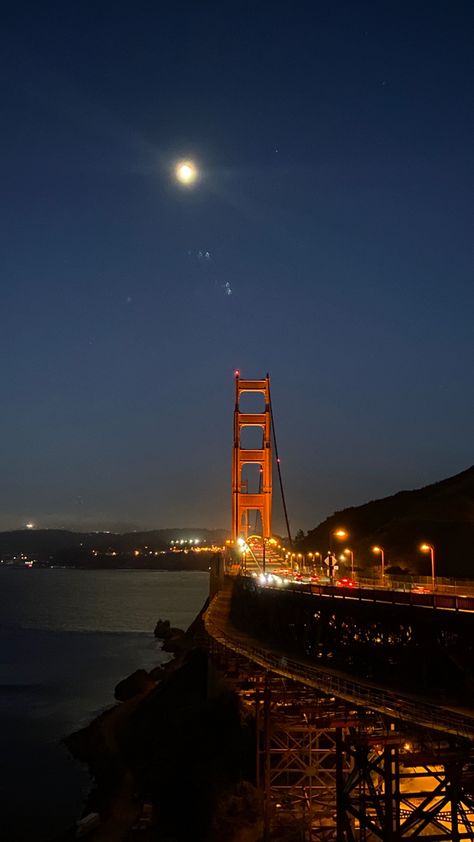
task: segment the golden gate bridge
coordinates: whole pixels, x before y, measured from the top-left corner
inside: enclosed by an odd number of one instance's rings
[[[257,380],[243,379],[236,371],[232,485],[232,538],[211,572],[210,605],[204,617],[211,661],[229,678],[240,698],[242,708],[253,716],[256,732],[255,778],[264,802],[264,839],[270,841],[286,824],[300,834],[299,839],[356,842],[423,838],[432,841],[474,839],[474,596],[439,586],[423,593],[361,581],[316,581],[316,577],[296,575],[289,551],[272,532],[272,471],[274,451],[291,551],[291,539],[274,426],[269,376]],[[246,392],[263,396],[263,405],[258,412],[241,410],[241,397]],[[243,433],[248,426],[261,431],[261,446],[243,447]],[[244,474],[247,465],[258,470],[258,488],[251,488]],[[257,528],[249,526],[254,514]]]

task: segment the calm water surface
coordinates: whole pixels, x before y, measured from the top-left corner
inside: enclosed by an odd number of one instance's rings
[[[2,835],[9,842],[44,841],[69,825],[80,810],[90,782],[86,770],[70,758],[60,741],[64,735],[87,723],[98,712],[113,703],[113,691],[116,683],[137,668],[149,669],[168,659],[152,635],[157,618],[169,618],[173,626],[188,627],[208,594],[208,574],[197,572],[174,573],[146,571],[88,571],[53,569],[16,570],[9,568],[0,570],[0,800]]]

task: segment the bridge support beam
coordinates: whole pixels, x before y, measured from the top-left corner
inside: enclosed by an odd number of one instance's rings
[[[307,842],[398,842],[420,838],[425,842],[459,842],[474,839],[474,741],[439,728],[420,725],[406,718],[396,720],[391,708],[372,710],[369,694],[365,703],[361,700],[344,701],[337,697],[337,688],[320,690],[307,673],[308,667],[286,655],[275,657],[275,648],[266,652],[261,639],[255,640],[225,623],[216,614],[204,620],[220,667],[239,695],[245,719],[254,714],[255,732],[255,776],[249,775],[265,798],[265,839],[289,826]],[[230,595],[221,603],[226,611],[230,603]]]
[[[432,735],[423,734],[424,744],[414,745],[421,736],[415,732],[412,737],[389,731],[385,735],[371,733],[370,727],[357,730],[351,729],[344,739],[340,733],[336,745],[338,774],[337,779],[337,842],[396,842],[421,837],[428,842],[457,842],[474,839],[474,776],[465,745],[434,744]],[[347,775],[342,772],[344,760],[351,770]]]

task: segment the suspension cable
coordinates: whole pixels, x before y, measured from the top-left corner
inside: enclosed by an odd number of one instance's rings
[[[268,384],[269,400],[271,423],[272,433],[277,467],[280,489],[288,536],[290,548],[292,547],[292,541],[289,521],[283,484],[280,460],[278,450],[275,427],[273,410],[270,389],[270,382],[268,373],[267,372]]]

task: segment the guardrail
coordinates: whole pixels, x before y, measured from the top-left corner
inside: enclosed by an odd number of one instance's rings
[[[377,686],[367,682],[347,678],[341,673],[315,666],[308,662],[283,655],[240,632],[231,625],[228,618],[231,594],[227,592],[220,592],[214,598],[204,616],[204,625],[209,635],[222,645],[240,654],[264,668],[332,695],[380,712],[395,719],[413,723],[439,731],[474,740],[474,710],[471,717],[447,708],[424,703],[421,699],[408,697]]]
[[[422,577],[396,578],[388,574],[382,582],[382,578],[357,577],[357,582],[364,587],[368,587],[401,591],[410,591],[414,588],[421,587],[425,588],[430,591],[433,591],[432,582],[432,578],[427,576]],[[474,596],[474,581],[470,580],[461,581],[454,579],[450,579],[437,577],[435,581],[434,593],[453,594],[464,596]]]
[[[358,580],[357,585],[351,586],[312,583],[290,579],[285,582],[285,586],[302,593],[307,593],[322,597],[329,597],[404,606],[410,606],[470,613],[474,613],[474,595],[460,594],[453,592],[426,591],[414,589],[398,590],[379,586],[370,581],[370,585],[364,583],[364,580]],[[257,578],[262,587],[280,589],[272,584],[272,580],[262,581]],[[248,574],[243,574],[250,578],[255,579],[255,577]]]
[[[434,590],[432,577],[416,575],[396,576],[392,574],[386,573],[384,579],[380,575],[360,576],[356,568],[352,577],[360,586],[364,587],[388,590],[410,591],[414,588],[424,588],[431,592],[464,596],[474,596],[474,579],[459,579],[436,576]],[[306,580],[313,576],[322,580],[327,579],[327,572],[318,569],[302,571],[298,574]],[[266,559],[266,572],[273,572],[277,574],[281,571],[284,560],[280,559],[279,564],[273,564],[271,558]],[[241,562],[231,564],[233,575],[240,574],[246,575]],[[351,578],[350,572],[345,572],[344,576]],[[289,576],[294,577],[295,573],[289,570]],[[256,561],[262,560],[256,557]]]
[[[307,584],[292,582],[291,587],[307,593],[324,597],[330,596],[335,598],[382,603],[401,606],[411,606],[462,612],[474,612],[474,596],[462,596],[454,594],[436,593],[421,593],[414,590],[408,591],[402,591],[382,589],[371,587],[355,587]]]

